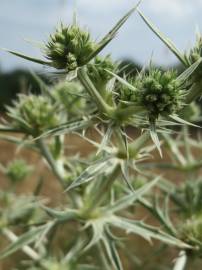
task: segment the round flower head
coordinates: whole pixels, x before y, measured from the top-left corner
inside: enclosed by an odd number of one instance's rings
[[[20,94],[18,100],[14,102],[14,107],[12,106],[7,107],[8,111],[8,115],[12,120],[12,126],[27,134],[31,135],[36,136],[40,134],[44,131],[48,129],[57,125],[59,121],[60,114],[56,112],[56,107],[52,104],[48,98],[43,96],[38,96],[30,94],[29,96]]]
[[[184,103],[185,91],[182,86],[181,82],[176,79],[176,72],[170,71],[165,72],[155,69],[151,69],[148,74],[144,74],[140,73],[131,83],[134,87],[134,91],[129,89],[125,87],[121,90],[121,98],[128,101],[133,102],[137,105],[142,107],[147,113],[150,120],[155,120],[161,115],[169,115],[175,113],[183,107]]]
[[[27,164],[24,160],[19,159],[16,159],[8,164],[5,170],[5,173],[8,178],[13,182],[18,182],[23,180],[29,175],[33,168]]]
[[[45,48],[45,54],[46,58],[50,60],[52,66],[58,69],[64,69],[67,71],[71,71],[85,64],[85,59],[93,52],[95,44],[91,41],[89,32],[79,29],[81,28],[77,25],[65,26],[62,24],[58,27],[53,35],[50,35],[50,38]]]

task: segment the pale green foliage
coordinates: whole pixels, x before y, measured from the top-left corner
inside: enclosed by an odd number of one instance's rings
[[[195,122],[201,120],[200,111],[194,102],[201,94],[202,81],[199,73],[201,62],[201,38],[188,55],[181,53],[171,41],[166,37],[140,12],[141,16],[149,27],[166,45],[186,67],[185,71],[178,76],[175,70],[164,71],[150,67],[148,72],[142,71],[135,77],[124,73],[110,56],[98,56],[99,52],[113,39],[120,28],[136,9],[137,5],[124,15],[100,42],[92,41],[90,33],[80,28],[76,22],[68,26],[60,25],[50,37],[43,51],[48,62],[11,51],[15,55],[28,60],[54,68],[59,70],[60,79],[51,86],[46,85],[37,75],[33,75],[41,90],[41,95],[19,95],[17,101],[7,108],[7,120],[0,125],[0,132],[15,132],[11,135],[0,135],[1,139],[17,145],[18,149],[27,148],[39,154],[62,188],[63,204],[55,205],[55,193],[53,197],[54,207],[39,197],[44,180],[40,178],[36,184],[32,196],[19,196],[14,193],[13,181],[16,187],[21,179],[27,177],[31,167],[21,160],[12,161],[5,168],[2,164],[1,169],[11,180],[10,193],[0,193],[3,206],[0,210],[0,226],[2,234],[11,242],[0,253],[1,260],[21,249],[27,257],[26,261],[19,260],[14,269],[40,270],[123,270],[127,264],[122,259],[128,256],[131,269],[171,269],[172,265],[165,260],[167,256],[162,256],[163,262],[157,265],[153,259],[160,251],[159,242],[167,248],[176,247],[183,252],[183,259],[187,257],[191,260],[190,254],[194,254],[198,259],[201,255],[202,245],[201,231],[202,233],[201,181],[194,183],[199,177],[202,164],[202,157],[195,157],[195,150],[202,150],[201,140],[195,140],[189,136],[190,126],[198,127]],[[130,238],[134,233],[151,244],[153,240],[157,240],[150,251],[151,259],[141,257],[137,259],[130,245]],[[75,149],[74,139],[78,137],[93,146],[92,151],[84,156],[80,146]],[[165,170],[177,171],[186,184],[174,185]],[[165,152],[170,161],[150,159],[157,146],[162,157]],[[174,270],[182,270],[182,265],[178,258]],[[10,225],[22,228],[16,236]],[[130,133],[131,127],[135,128],[135,135]],[[62,232],[62,241],[57,235]],[[178,132],[172,132],[178,125]],[[56,248],[54,242],[59,242]],[[16,136],[16,132],[23,136]]]

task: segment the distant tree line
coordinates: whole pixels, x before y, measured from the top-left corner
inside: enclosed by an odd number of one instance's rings
[[[27,91],[27,89],[33,93],[37,93],[36,94],[40,93],[40,90],[38,85],[36,81],[30,72],[22,69],[16,69],[16,70],[8,72],[4,72],[0,71],[0,111],[4,111],[5,107],[5,105],[7,105],[11,103],[13,99],[15,99],[18,93],[22,93]],[[142,70],[142,66],[139,64],[133,61],[126,59],[121,62],[120,67],[121,73],[129,74],[132,76],[136,75],[136,74]],[[39,74],[40,77],[47,83],[51,84],[51,78],[49,78],[45,75]],[[178,65],[178,70],[181,71],[183,67],[179,66]]]

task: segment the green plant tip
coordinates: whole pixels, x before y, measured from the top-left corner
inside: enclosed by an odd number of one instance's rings
[[[17,159],[15,160],[14,160],[7,165],[5,172],[6,175],[13,183],[23,181],[31,172],[33,168],[26,163],[27,162],[21,159]]]
[[[130,82],[134,89],[134,90],[128,88],[127,86],[121,87],[120,92],[120,96],[121,100],[132,102],[136,105],[144,108],[147,113],[150,120],[156,120],[160,115],[165,116],[176,113],[178,111],[184,106],[185,96],[185,90],[183,87],[181,82],[177,79],[177,75],[175,71],[169,71],[163,72],[163,71],[151,68],[148,74],[144,73],[140,73],[137,77]]]
[[[62,23],[56,30],[54,34],[50,35],[49,40],[45,46],[44,54],[47,59],[51,61],[52,66],[57,69],[63,69],[67,71],[71,71],[76,69],[76,68],[85,64],[85,60],[93,51],[95,47],[95,43],[91,40],[89,32],[83,30],[77,25],[64,26]]]

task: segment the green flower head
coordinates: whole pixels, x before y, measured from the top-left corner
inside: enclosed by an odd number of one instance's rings
[[[149,119],[153,120],[157,119],[161,115],[169,115],[175,113],[183,107],[185,99],[185,91],[182,86],[181,82],[177,80],[177,76],[176,72],[172,71],[168,71],[164,72],[160,70],[155,69],[151,69],[148,74],[141,73],[130,83],[134,86],[134,91],[125,87],[120,90],[121,98],[127,101],[133,102],[137,105],[142,107],[147,112]]]
[[[18,96],[18,100],[13,103],[14,107],[12,106],[7,107],[8,115],[11,119],[11,123],[13,127],[27,134],[31,135],[36,136],[40,134],[44,131],[50,128],[55,126],[59,123],[60,119],[60,113],[56,110],[57,108],[52,104],[48,98],[44,96],[28,95],[21,94]]]
[[[62,23],[56,30],[54,34],[50,36],[49,40],[45,46],[45,57],[51,61],[52,66],[58,69],[64,69],[67,71],[71,71],[76,69],[76,68],[85,64],[85,59],[94,51],[95,43],[91,40],[89,32],[83,30],[77,25],[64,26]]]
[[[194,247],[195,247],[195,253],[198,253],[201,257],[202,245],[202,217],[201,215],[197,216],[195,215],[188,219],[180,225],[179,229],[180,237],[183,241],[189,244]]]
[[[13,182],[19,182],[24,180],[32,171],[33,170],[32,166],[28,165],[24,160],[20,159],[16,159],[9,163],[5,169],[5,173],[8,178]]]

